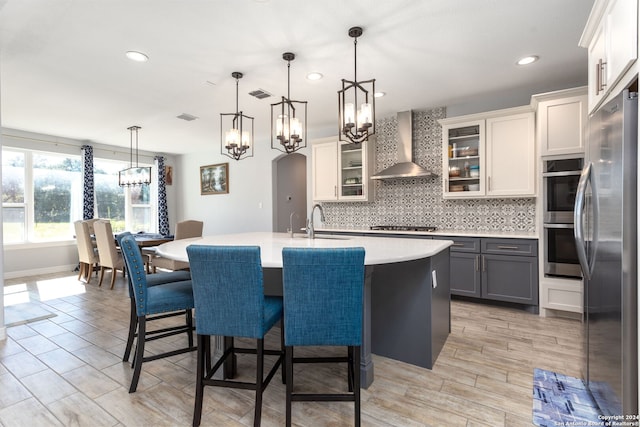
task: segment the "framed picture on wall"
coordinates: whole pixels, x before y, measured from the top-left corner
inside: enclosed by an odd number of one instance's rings
[[[200,179],[201,195],[221,194],[225,194],[229,193],[229,186],[228,167],[229,163],[222,163],[220,164],[209,165],[200,167]]]
[[[164,170],[165,178],[165,185],[172,185],[173,169],[173,167],[171,166],[165,166],[165,172]]]

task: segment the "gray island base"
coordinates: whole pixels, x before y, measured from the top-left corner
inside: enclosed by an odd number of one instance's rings
[[[433,256],[415,260],[388,264],[366,265],[365,277],[363,323],[363,342],[361,348],[361,386],[367,389],[374,379],[374,368],[371,353],[430,369],[432,368],[450,332],[449,248]],[[264,268],[265,295],[282,295],[282,270],[277,268]]]

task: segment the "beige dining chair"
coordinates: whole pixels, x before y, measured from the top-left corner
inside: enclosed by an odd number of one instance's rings
[[[175,240],[197,237],[202,237],[203,229],[203,222],[194,220],[185,220],[176,224],[174,239]],[[189,268],[189,264],[185,262],[173,260],[153,254],[151,263],[153,272],[156,273],[156,268],[160,268],[168,270],[184,270]]]
[[[74,227],[76,236],[79,259],[79,271],[78,280],[84,279],[88,283],[90,280],[92,270],[99,265],[99,258],[97,249],[92,242],[89,224],[85,221],[80,220],[74,222]]]
[[[113,289],[117,270],[121,270],[124,278],[125,272],[124,261],[122,256],[117,250],[114,236],[110,222],[107,220],[99,220],[94,223],[95,236],[100,257],[100,273],[99,286],[101,286],[104,277],[105,269],[112,269],[112,275],[110,285],[110,289]]]

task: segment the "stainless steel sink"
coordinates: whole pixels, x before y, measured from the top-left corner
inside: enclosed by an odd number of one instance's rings
[[[340,236],[320,235],[316,234],[314,239],[323,240],[349,240],[351,236]],[[309,237],[305,234],[294,234],[294,238],[297,239],[309,239]]]

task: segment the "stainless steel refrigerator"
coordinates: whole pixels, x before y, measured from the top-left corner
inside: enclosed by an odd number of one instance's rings
[[[603,415],[638,414],[637,287],[637,131],[638,121],[637,94],[626,90],[610,102],[600,108],[590,117],[585,166],[579,182],[575,205],[575,238],[584,281],[585,361],[583,373],[585,382]]]

